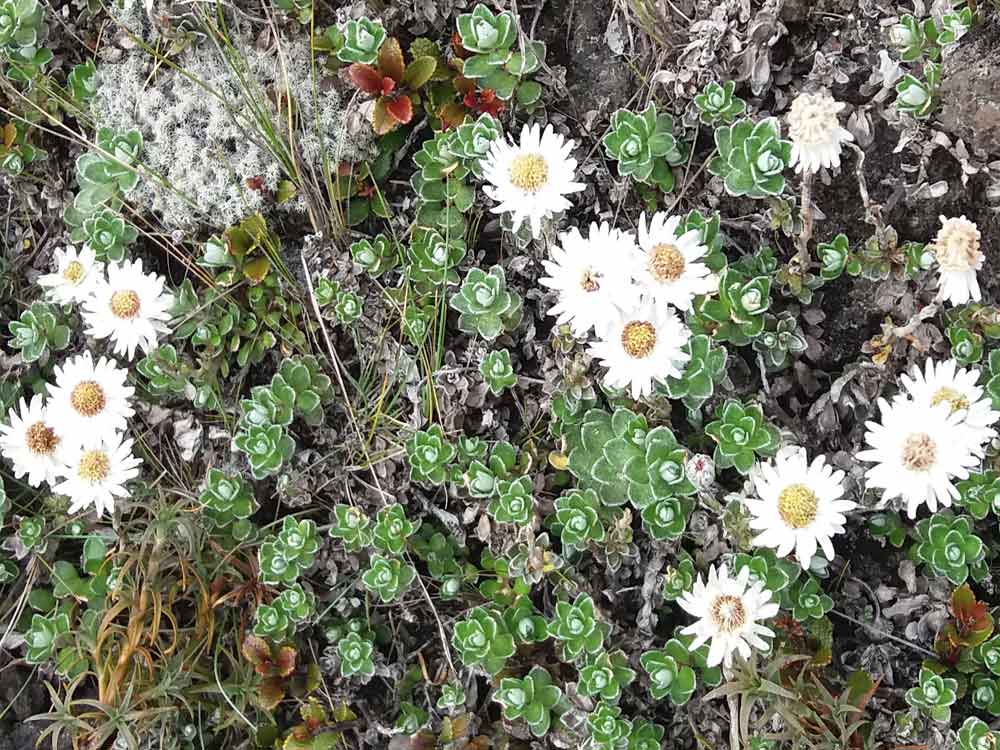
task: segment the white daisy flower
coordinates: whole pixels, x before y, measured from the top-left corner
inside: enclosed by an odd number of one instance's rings
[[[785,557],[794,550],[801,567],[807,569],[819,546],[831,562],[836,555],[830,538],[843,532],[846,521],[844,513],[857,507],[854,502],[842,500],[844,471],[833,471],[822,454],[809,463],[804,449],[799,447],[784,447],[772,461],[757,464],[751,475],[759,499],[749,498],[744,502],[754,517],[749,525],[760,532],[751,542],[756,545],[774,548],[778,556]]]
[[[164,291],[165,278],[154,274],[143,274],[141,259],[108,266],[108,280],[101,282],[84,304],[83,317],[88,325],[87,333],[97,338],[112,338],[115,353],[131,359],[138,347],[145,353],[156,346],[160,334],[169,332],[170,309],[173,303],[173,297]]]
[[[652,393],[654,382],[671,377],[681,377],[685,363],[691,358],[682,348],[692,334],[671,308],[654,304],[653,299],[640,297],[633,308],[597,333],[601,338],[590,345],[590,353],[601,360],[600,364],[608,369],[603,382],[614,388],[630,388],[633,399],[639,399]]]
[[[700,236],[698,230],[691,230],[678,237],[677,230],[681,221],[680,217],[671,217],[664,212],[658,212],[652,216],[647,226],[645,214],[640,217],[638,228],[638,250],[633,275],[644,293],[658,303],[672,305],[683,311],[691,310],[694,296],[713,293],[718,287],[718,277],[701,261],[708,252],[708,248],[699,242]]]
[[[730,577],[727,567],[712,567],[709,570],[706,584],[699,575],[691,591],[686,593],[678,600],[678,604],[692,616],[699,618],[697,622],[682,629],[681,633],[695,635],[689,649],[694,650],[711,640],[707,662],[709,668],[723,663],[727,668],[732,664],[734,652],[738,652],[744,659],[750,658],[753,649],[767,651],[771,646],[763,639],[774,637],[774,632],[758,622],[776,616],[779,608],[778,602],[771,601],[772,593],[759,582],[749,586],[750,566],[743,566],[735,578]]]
[[[12,463],[15,477],[27,476],[27,483],[36,488],[43,482],[53,484],[65,453],[65,445],[56,431],[44,405],[44,397],[40,394],[35,394],[29,403],[22,397],[18,409],[11,407],[8,413],[9,424],[0,423],[0,453]]]
[[[116,434],[112,434],[89,440],[71,451],[61,471],[64,479],[53,487],[53,491],[70,498],[70,514],[92,506],[99,515],[114,512],[115,497],[128,497],[130,493],[124,486],[126,482],[138,476],[141,460],[132,454],[133,440]]]
[[[908,516],[914,519],[918,507],[925,502],[933,513],[941,506],[948,507],[959,494],[952,479],[966,479],[979,460],[969,442],[969,431],[963,426],[963,413],[951,411],[950,404],[944,403],[932,407],[901,396],[890,403],[881,397],[878,401],[882,423],[868,421],[865,439],[872,448],[858,453],[856,459],[877,464],[867,470],[866,476],[870,486],[883,489],[882,502],[900,497],[906,502]]]
[[[930,248],[933,251],[939,267],[939,290],[937,296],[938,301],[947,301],[954,305],[961,305],[971,301],[980,301],[982,296],[977,277],[977,272],[982,266],[985,257],[981,250],[981,235],[975,223],[968,220],[964,215],[959,218],[948,218],[940,216],[942,226]]]
[[[540,284],[558,291],[558,301],[549,311],[549,315],[557,316],[557,324],[569,323],[575,335],[584,336],[591,328],[600,329],[621,314],[621,306],[633,297],[629,263],[637,249],[632,233],[620,231],[605,223],[591,223],[588,237],[584,238],[576,227],[560,235],[560,244],[551,248],[552,259],[543,261],[543,266],[549,275],[540,279]]]
[[[836,101],[827,94],[801,94],[793,102],[788,115],[789,132],[792,143],[791,162],[796,168],[796,172],[816,173],[821,168],[839,168],[842,143],[854,140],[853,135],[839,124],[838,113],[847,105]]]
[[[59,304],[66,304],[82,302],[88,298],[103,278],[103,264],[97,261],[93,250],[85,247],[78,253],[75,247],[69,246],[55,251],[57,266],[57,272],[43,275],[38,278],[38,283],[46,289],[46,297]]]
[[[500,204],[491,209],[493,213],[511,213],[514,232],[526,221],[530,222],[533,236],[537,238],[541,235],[543,219],[557,212],[565,211],[571,205],[564,195],[584,190],[584,184],[573,181],[577,161],[569,156],[575,144],[573,140],[567,141],[549,125],[542,133],[540,125],[523,126],[519,144],[513,144],[506,138],[495,140],[482,164],[485,178],[490,184],[484,186],[484,192]]]
[[[991,399],[984,397],[984,389],[977,384],[981,374],[979,370],[960,368],[953,358],[938,363],[927,358],[923,372],[916,366],[912,367],[911,375],[903,374],[900,378],[904,388],[918,405],[927,408],[947,403],[952,413],[961,412],[961,422],[968,431],[970,447],[979,446],[980,456],[984,448],[998,433],[992,426],[1000,419],[1000,412],[993,410]]]
[[[126,385],[127,372],[103,356],[95,364],[89,351],[84,353],[55,368],[55,385],[49,388],[48,416],[52,424],[57,425],[65,440],[75,447],[82,444],[89,436],[107,436],[126,430],[128,418],[135,413],[129,402],[136,389]]]

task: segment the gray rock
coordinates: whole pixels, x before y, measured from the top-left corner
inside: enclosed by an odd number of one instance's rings
[[[944,129],[961,138],[976,152],[996,155],[1000,154],[1000,24],[991,16],[981,28],[975,30],[961,40],[957,49],[947,56],[943,65],[940,93],[942,104],[940,119]]]

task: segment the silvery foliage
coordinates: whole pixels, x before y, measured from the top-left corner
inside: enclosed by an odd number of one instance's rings
[[[144,179],[131,197],[137,204],[159,212],[166,227],[187,229],[199,223],[223,230],[265,207],[267,192],[274,193],[285,176],[251,118],[238,77],[211,40],[204,39],[189,46],[175,61],[191,78],[169,66],[160,66],[155,77],[150,77],[152,58],[141,49],[128,50],[118,62],[103,61],[98,64],[99,88],[91,106],[97,126],[111,126],[117,133],[139,128],[144,138],[143,162],[146,168],[164,179]],[[245,75],[256,88],[252,96],[259,102],[271,102],[267,90],[287,87],[296,106],[300,131],[296,135],[296,147],[304,163],[320,170],[324,152],[337,161],[352,162],[372,155],[371,129],[363,120],[345,125],[341,96],[330,87],[313,86],[307,41],[282,39],[280,60],[273,48],[264,52],[234,34],[233,39],[246,66]],[[144,38],[156,33],[149,21],[141,18],[141,2],[126,0],[120,21]],[[246,181],[260,177],[264,189],[250,188]],[[275,115],[276,130],[281,134],[285,115]],[[293,200],[283,206],[294,209],[300,202]]]

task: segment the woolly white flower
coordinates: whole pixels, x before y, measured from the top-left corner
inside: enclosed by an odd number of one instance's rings
[[[845,107],[844,103],[835,101],[829,94],[801,94],[793,102],[788,115],[789,131],[792,142],[791,163],[796,166],[796,172],[816,173],[821,168],[840,168],[840,153],[844,142],[853,141],[853,135],[839,124],[838,113]]]
[[[569,156],[575,143],[554,132],[550,124],[542,133],[540,125],[523,126],[519,144],[513,144],[505,138],[495,140],[482,164],[485,178],[490,184],[484,186],[484,192],[500,204],[491,209],[493,213],[511,213],[514,232],[526,221],[530,222],[533,236],[538,239],[542,230],[542,222],[547,216],[568,209],[571,205],[564,195],[582,190],[586,186],[573,180],[577,161]]]
[[[169,332],[170,307],[174,304],[172,296],[164,291],[165,278],[154,274],[143,274],[141,260],[136,260],[108,266],[108,279],[99,284],[92,295],[84,304],[83,316],[88,326],[87,333],[97,338],[112,338],[115,353],[131,359],[138,347],[145,353],[156,346],[159,334]]]
[[[55,251],[58,271],[38,277],[38,283],[46,289],[46,297],[60,304],[82,302],[90,296],[103,277],[103,264],[96,261],[94,251],[86,246],[78,253],[75,247],[69,246]]]
[[[600,364],[608,369],[603,382],[614,388],[630,388],[633,398],[639,399],[652,393],[654,382],[671,377],[681,377],[684,366],[691,356],[681,348],[690,337],[690,331],[670,308],[656,305],[651,298],[639,298],[635,306],[598,333],[601,338],[590,345],[590,353],[601,360]]]
[[[977,272],[983,265],[984,255],[981,251],[981,235],[975,223],[968,220],[964,215],[959,218],[948,218],[940,216],[942,226],[931,246],[939,267],[939,288],[937,299],[958,305],[981,300],[982,296],[977,277]]]
[[[557,317],[557,324],[569,323],[576,335],[582,336],[592,328],[601,329],[621,314],[621,306],[629,304],[632,286],[628,263],[637,250],[632,233],[617,230],[605,222],[600,224],[592,223],[586,239],[575,227],[560,235],[560,245],[552,248],[552,259],[542,263],[549,276],[539,279],[540,284],[558,291],[558,301],[548,312]]]
[[[979,446],[980,456],[985,446],[998,434],[992,427],[1000,418],[1000,412],[993,410],[991,400],[984,397],[984,389],[977,384],[980,377],[980,370],[960,368],[956,360],[950,359],[937,363],[928,358],[923,373],[916,365],[912,369],[912,375],[902,374],[901,379],[903,386],[917,404],[926,408],[947,402],[952,413],[960,412],[961,422],[968,432],[968,442],[972,447]]]
[[[691,230],[678,237],[677,231],[681,218],[668,216],[665,212],[658,212],[652,216],[647,226],[645,214],[640,217],[638,228],[638,251],[635,255],[635,266],[633,276],[643,292],[659,303],[672,305],[683,311],[691,310],[694,296],[715,292],[718,287],[718,279],[701,260],[708,252],[708,248],[700,243],[700,233],[696,230]]]
[[[55,368],[55,385],[50,387],[48,414],[51,423],[57,426],[66,441],[76,447],[92,436],[110,436],[116,432],[124,432],[127,426],[127,419],[135,413],[129,401],[135,389],[126,385],[127,370],[116,367],[114,362],[102,356],[95,365],[90,352],[85,352]]]
[[[43,482],[53,483],[63,460],[65,446],[48,415],[42,394],[35,394],[29,403],[22,397],[18,409],[11,407],[8,413],[9,424],[0,424],[0,453],[12,463],[15,477],[27,476],[27,483],[36,488]]]
[[[686,593],[678,600],[678,604],[692,616],[699,618],[697,622],[682,629],[681,633],[695,635],[689,648],[692,652],[706,642],[711,641],[707,662],[708,667],[724,664],[727,668],[732,664],[734,652],[738,652],[744,659],[750,658],[753,649],[767,651],[770,647],[763,637],[774,637],[774,631],[758,623],[778,614],[779,604],[771,600],[772,592],[764,588],[760,581],[749,586],[750,566],[743,566],[735,578],[731,577],[726,566],[717,569],[713,566],[709,570],[706,583],[699,575],[691,591]]]
[[[809,463],[804,448],[784,447],[771,462],[759,463],[752,472],[754,487],[759,499],[748,498],[744,502],[754,517],[750,522],[750,527],[761,532],[752,540],[752,544],[775,548],[777,556],[785,557],[794,550],[801,567],[807,569],[819,546],[830,561],[836,555],[830,538],[844,531],[845,513],[857,507],[854,502],[842,500],[844,471],[833,471],[822,454]]]
[[[133,440],[114,434],[90,439],[71,451],[60,473],[64,479],[53,487],[53,491],[70,497],[70,514],[93,505],[99,515],[113,512],[115,497],[128,497],[130,493],[124,486],[127,481],[138,476],[141,460],[132,454]]]
[[[880,397],[878,401],[882,423],[868,421],[865,439],[871,448],[858,453],[855,458],[877,464],[867,470],[866,476],[870,486],[883,489],[882,502],[899,496],[906,502],[908,516],[914,519],[918,507],[925,502],[933,513],[941,506],[948,507],[959,493],[951,480],[968,478],[970,469],[980,462],[969,442],[969,431],[964,427],[962,412],[952,413],[950,404],[944,403],[932,407],[901,396],[890,403]]]

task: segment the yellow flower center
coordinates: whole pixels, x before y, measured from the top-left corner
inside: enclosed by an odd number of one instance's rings
[[[88,481],[96,483],[105,480],[110,472],[110,462],[106,452],[99,449],[95,449],[86,452],[81,456],[78,467],[78,473],[80,477]]]
[[[96,381],[82,381],[75,386],[71,394],[70,401],[73,408],[81,415],[87,417],[92,417],[100,413],[106,407],[106,399],[104,391]]]
[[[740,629],[746,623],[746,613],[743,605],[739,598],[731,595],[724,595],[716,598],[710,608],[710,616],[714,625],[722,632],[731,633]]]
[[[968,400],[963,394],[956,390],[948,387],[942,387],[933,394],[931,401],[932,405],[936,406],[942,403],[947,403],[950,405],[951,413],[961,410],[969,408],[970,404]]]
[[[632,357],[639,359],[647,357],[654,349],[657,338],[654,326],[649,321],[631,321],[625,325],[621,335],[621,343],[626,353]]]
[[[32,453],[44,455],[51,454],[59,443],[59,439],[55,434],[53,430],[42,422],[36,422],[28,427],[25,434],[25,444]]]
[[[539,154],[523,154],[514,158],[509,169],[509,176],[512,184],[522,190],[529,192],[536,192],[548,182],[549,176],[548,166],[544,157]]]
[[[902,461],[905,467],[912,471],[925,471],[935,464],[937,456],[937,448],[933,439],[926,433],[919,432],[910,434],[903,443],[902,456]]]
[[[817,516],[818,498],[816,494],[804,484],[792,484],[783,489],[778,497],[778,509],[780,517],[790,527],[794,529],[801,529],[807,527]]]
[[[685,266],[684,256],[674,244],[657,244],[649,254],[648,270],[655,279],[661,282],[675,281],[682,276]]]
[[[84,266],[78,261],[74,260],[69,263],[65,269],[62,275],[65,280],[74,285],[78,284],[81,281],[85,274]]]
[[[580,286],[585,292],[591,292],[598,291],[600,288],[598,277],[592,269],[588,268],[581,277]]]
[[[134,318],[138,315],[140,307],[140,300],[138,294],[132,290],[121,290],[116,292],[112,295],[110,305],[112,313],[117,317],[123,319],[130,319]]]

